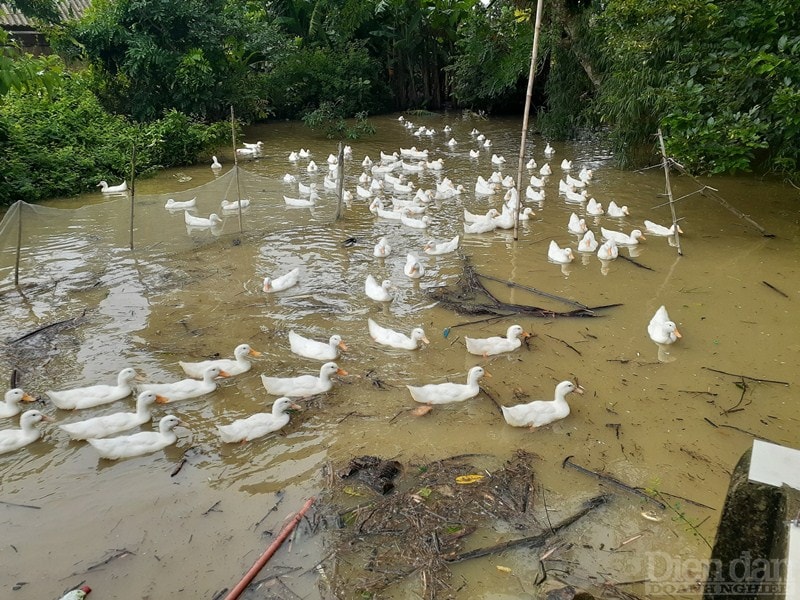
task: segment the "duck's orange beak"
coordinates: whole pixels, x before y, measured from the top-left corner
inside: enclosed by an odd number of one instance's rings
[[[425,343],[426,344],[430,344],[430,343],[427,337],[425,337],[425,336],[421,338],[421,341]]]
[[[166,404],[170,402],[170,399],[164,396],[160,395],[156,395],[156,399],[155,402],[159,404]]]
[[[36,401],[36,399],[28,394],[26,393],[24,393],[21,399],[22,401],[27,402],[32,402]]]
[[[350,374],[347,371],[341,368],[338,368],[336,374],[338,375],[342,375],[342,376]]]
[[[302,410],[302,408],[300,405],[292,403],[289,408],[293,410]]]
[[[585,391],[583,387],[577,384],[574,391],[579,394],[583,395]]]
[[[675,336],[678,338],[682,338],[682,335],[677,328],[676,328],[674,332]]]
[[[226,378],[231,376],[229,373],[223,370],[221,370],[218,376],[219,377]]]
[[[489,372],[484,370],[484,377],[490,378],[494,377]]]
[[[262,353],[257,351],[253,349],[252,348],[249,352],[249,355],[255,357],[261,357],[262,355]]]

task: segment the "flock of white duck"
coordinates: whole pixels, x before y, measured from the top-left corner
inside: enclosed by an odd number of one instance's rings
[[[136,412],[121,412],[60,424],[60,429],[75,440],[86,440],[103,458],[116,459],[138,456],[165,448],[178,440],[174,429],[183,423],[171,413],[159,419],[158,430],[123,433],[152,421],[152,406],[195,398],[216,391],[219,379],[246,373],[253,366],[249,358],[261,355],[245,343],[234,348],[234,358],[178,363],[188,377],[171,383],[133,383],[140,378],[134,368],[124,368],[118,375],[116,385],[96,385],[44,393],[61,410],[84,410],[108,404],[136,395]],[[369,210],[381,219],[396,220],[411,228],[426,229],[431,221],[423,214],[434,201],[459,197],[466,189],[443,177],[432,190],[421,190],[408,177],[426,170],[439,171],[443,166],[442,159],[428,161],[428,151],[414,147],[389,154],[381,152],[379,162],[365,157],[355,196],[369,203]],[[324,362],[318,373],[291,377],[260,376],[266,392],[277,397],[270,412],[260,413],[217,427],[221,441],[231,443],[253,440],[283,428],[290,420],[289,411],[300,409],[294,399],[326,393],[332,389],[335,375],[348,375],[335,361],[348,348],[338,333],[321,343],[292,331],[288,334],[291,353]],[[512,229],[516,218],[524,220],[534,217],[533,208],[521,205],[514,180],[495,171],[488,179],[478,176],[474,189],[475,196],[493,195],[505,189],[502,205],[478,216],[464,209],[464,234],[479,234],[499,228]],[[553,400],[539,400],[501,409],[509,426],[538,428],[568,416],[571,410],[565,397],[572,392],[583,394],[583,388],[569,380],[557,384]],[[480,365],[470,368],[465,384],[449,382],[407,387],[413,400],[426,406],[416,414],[424,414],[434,405],[465,401],[478,395],[480,378],[492,376]],[[567,225],[568,232],[579,237],[577,252],[596,252],[601,261],[617,258],[619,245],[633,246],[645,238],[638,228],[627,234],[601,227],[602,245],[577,213],[572,214]],[[566,202],[584,205],[587,216],[628,217],[629,209],[610,201],[606,209],[586,192],[594,173],[582,168],[577,178],[571,177],[572,162],[564,159],[560,166],[565,175],[558,187]],[[38,410],[23,411],[19,428],[0,429],[0,454],[16,450],[40,438],[39,423],[53,420]],[[480,338],[465,337],[466,349],[471,354],[486,357],[517,350],[530,334],[516,323],[508,328],[506,336]],[[406,334],[381,325],[370,318],[367,323],[373,341],[395,349],[414,350],[430,342],[420,326]],[[662,305],[647,326],[649,338],[663,349],[682,336]],[[545,193],[542,186],[552,173],[549,161],[538,167],[532,158],[526,167],[539,172],[531,176],[524,197],[541,207]],[[315,183],[304,185],[288,172],[283,179],[285,184],[297,185],[302,198],[284,197],[287,206],[312,206],[318,198]],[[22,412],[21,403],[35,400],[18,387],[8,391],[0,405],[0,418],[6,419]],[[167,201],[167,210],[185,210],[186,226],[211,227],[222,221],[215,213],[205,219],[189,214],[197,199],[183,202]],[[283,292],[299,283],[299,267],[277,277],[265,276],[262,289],[267,293]],[[391,302],[393,285],[388,279],[379,283],[370,273],[365,280],[364,293],[376,302]],[[441,255],[457,250],[461,236],[443,241],[430,240],[422,250],[428,255]],[[548,260],[562,264],[575,260],[572,248],[549,241]],[[416,254],[408,252],[404,269],[405,276],[418,280],[426,271]],[[646,230],[655,235],[668,236],[683,232],[675,225],[669,228],[644,220]],[[289,162],[307,159],[307,173],[319,170],[307,149],[289,154]],[[417,126],[401,117],[399,121],[416,137],[432,137],[437,131]],[[373,256],[387,259],[394,251],[385,236],[376,242]],[[262,156],[263,144],[259,141],[236,150],[240,156]],[[329,155],[324,187],[335,185],[336,157]],[[476,128],[469,134],[485,151],[493,146]],[[100,182],[103,193],[126,192],[126,182],[112,187]],[[506,161],[502,156],[492,154],[492,164],[498,168]],[[548,161],[556,153],[548,143],[543,153]],[[222,210],[239,210],[239,204],[223,202]],[[222,164],[213,156],[212,169],[219,170]],[[447,144],[452,150],[458,143],[452,136]],[[480,150],[470,150],[471,159],[480,156]],[[350,192],[344,198],[350,205],[354,195]],[[347,146],[345,156],[352,159],[352,150]],[[391,192],[390,202],[383,195]]]

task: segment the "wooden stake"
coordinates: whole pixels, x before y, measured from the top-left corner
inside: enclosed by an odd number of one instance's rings
[[[23,203],[21,199],[16,202],[18,223],[17,234],[17,244],[15,261],[14,282],[15,287],[19,287],[19,270],[21,254],[22,228],[22,213]]]
[[[682,256],[683,255],[681,247],[679,231],[673,197],[670,183],[669,172],[669,162],[666,153],[661,129],[659,127],[658,132],[658,136],[662,157],[662,162],[665,174],[666,188],[671,212],[674,231],[674,236],[676,243],[678,255]]]
[[[130,207],[130,238],[129,245],[131,252],[134,248],[134,223],[135,201],[135,171],[136,149],[136,145],[135,141],[132,145],[131,156],[131,169],[130,176],[131,180],[130,191],[131,200]]]
[[[343,215],[343,190],[344,168],[344,150],[343,143],[339,140],[338,148],[336,194],[337,192],[338,202],[335,220],[341,219]]]
[[[518,165],[517,179],[516,183],[518,198],[516,216],[514,222],[513,238],[516,242],[518,238],[519,218],[522,208],[522,174],[530,107],[532,100],[532,94],[533,84],[535,77],[540,29],[543,7],[543,0],[538,0],[537,5],[531,60],[527,87],[525,107],[524,111]]]
[[[239,232],[242,234],[243,230],[241,196],[239,181],[238,159],[236,149],[235,121],[233,105],[230,108],[231,119],[232,141],[232,145],[234,161],[234,168],[237,192],[238,212]]]

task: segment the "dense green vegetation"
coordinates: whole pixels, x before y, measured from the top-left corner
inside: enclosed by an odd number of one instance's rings
[[[519,112],[524,105],[533,29],[534,2],[507,0],[271,0],[263,3],[250,0],[98,0],[80,21],[55,23],[51,0],[15,0],[17,7],[39,18],[52,46],[65,59],[27,57],[1,37],[0,42],[0,202],[79,192],[101,177],[123,176],[133,140],[149,140],[141,160],[145,170],[195,160],[214,146],[223,127],[208,127],[227,118],[232,106],[242,122],[279,118],[299,119],[335,138],[355,137],[370,133],[369,116],[391,110],[461,108],[491,112]],[[572,138],[594,128],[606,131],[622,165],[652,160],[655,131],[662,129],[669,153],[694,172],[776,171],[797,174],[800,148],[800,5],[793,0],[745,0],[716,4],[708,0],[558,0],[545,3],[534,97],[535,127],[550,138]],[[81,165],[79,174],[66,173],[71,163]],[[24,130],[15,123],[21,114],[27,119]]]

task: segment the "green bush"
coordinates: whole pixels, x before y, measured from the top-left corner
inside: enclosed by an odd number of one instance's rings
[[[380,66],[359,44],[351,44],[340,50],[333,50],[325,48],[300,48],[274,67],[266,76],[264,87],[270,104],[274,109],[276,118],[299,119],[321,107],[324,102],[334,103],[337,108],[337,113],[344,117],[351,117],[362,112],[373,114],[385,112],[391,104],[390,92],[382,77]]]
[[[79,75],[65,77],[62,85],[48,94],[33,92],[7,94],[0,104],[0,135],[3,139],[4,150],[0,156],[0,204],[10,204],[18,200],[34,201],[52,197],[69,196],[95,189],[100,180],[116,181],[129,177],[131,152],[134,142],[137,147],[137,172],[141,173],[158,168],[192,163],[198,155],[210,151],[229,136],[229,125],[225,123],[209,126],[193,122],[189,117],[174,111],[148,125],[139,126],[106,111]]]

